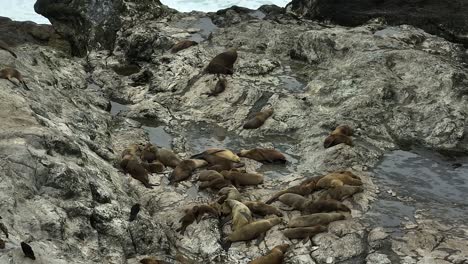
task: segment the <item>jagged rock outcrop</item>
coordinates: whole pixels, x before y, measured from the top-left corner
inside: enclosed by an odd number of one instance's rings
[[[310,0],[293,0],[287,7],[288,10],[307,18],[312,19],[329,20],[335,23],[346,26],[354,26],[361,25],[373,18],[382,18],[391,25],[397,25],[408,24],[423,29],[429,33],[438,35],[454,42],[463,43],[466,47],[468,43],[468,8],[468,3],[463,0],[454,0],[405,1],[395,0],[386,1],[382,0]]]

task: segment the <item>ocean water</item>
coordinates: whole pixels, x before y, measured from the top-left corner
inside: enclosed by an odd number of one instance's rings
[[[269,4],[274,4],[283,7],[291,1],[289,0],[161,0],[162,3],[181,12],[188,12],[194,10],[206,12],[211,12],[230,7],[230,6],[235,5],[245,7],[252,9],[256,9],[262,5]],[[33,7],[36,0],[0,0],[0,16],[7,17],[19,21],[32,21],[41,24],[50,24],[48,19],[36,13],[35,12]]]

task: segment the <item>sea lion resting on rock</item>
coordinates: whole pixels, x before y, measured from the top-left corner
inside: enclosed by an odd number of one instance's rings
[[[316,201],[308,199],[300,195],[289,193],[287,193],[280,196],[279,199],[280,201],[289,206],[304,213],[315,213],[337,211],[341,211],[350,212],[350,209],[340,202],[333,200],[322,200]]]
[[[126,155],[136,156],[140,157],[141,155],[141,151],[143,150],[143,146],[140,144],[132,144],[129,146],[122,152],[121,157],[128,156]]]
[[[240,162],[240,158],[235,154],[231,151],[226,149],[210,148],[201,153],[191,156],[191,158],[202,159],[203,159],[211,163],[213,163],[209,160],[206,160],[212,157],[216,157],[225,159],[236,163]]]
[[[170,181],[173,182],[177,182],[189,179],[195,169],[205,166],[208,164],[206,161],[198,159],[190,159],[188,160],[184,160],[181,162],[179,164],[173,171],[170,177]]]
[[[340,171],[336,172],[333,172],[326,175],[321,179],[318,181],[316,186],[319,188],[324,188],[324,189],[336,187],[345,185],[360,186],[362,185],[362,182],[360,178],[352,173],[353,172],[345,171]]]
[[[335,130],[331,132],[331,135],[339,135],[352,136],[353,132],[351,127],[347,125],[339,125],[339,126],[335,128]]]
[[[152,188],[152,186],[157,186],[149,183],[148,173],[146,170],[133,155],[127,155],[122,159],[121,164],[123,170],[128,173],[135,179],[141,182],[147,188],[153,189]]]
[[[363,187],[359,186],[339,186],[332,188],[328,189],[322,194],[321,195],[319,199],[322,200],[329,200],[331,199],[340,201],[352,196],[357,193],[364,191]]]
[[[181,50],[186,49],[192,46],[198,45],[198,42],[197,42],[190,40],[182,40],[174,45],[171,49],[171,53],[176,53]]]
[[[140,260],[140,263],[145,264],[168,264],[168,262],[164,261],[158,260],[152,257],[146,257],[148,258],[144,258]]]
[[[185,215],[178,221],[181,223],[181,227],[176,230],[176,231],[181,233],[183,235],[187,227],[191,224],[197,219],[197,223],[201,220],[202,216],[207,213],[208,214],[218,217],[219,216],[219,212],[214,206],[210,205],[197,205],[190,208],[192,209],[186,210],[186,211]]]
[[[268,163],[286,163],[287,161],[285,156],[280,152],[274,149],[256,148],[249,150],[242,150],[237,154],[239,157],[243,157],[255,160],[259,162]]]
[[[316,183],[324,176],[317,176],[306,179],[298,185],[290,187],[284,190],[278,192],[269,199],[266,203],[269,204],[275,201],[282,195],[286,193],[290,193],[302,195],[303,196],[311,194],[315,189],[316,191]]]
[[[207,188],[215,189],[218,190],[223,188],[226,187],[232,186],[232,183],[228,180],[223,177],[224,178],[219,178],[211,180],[212,181],[207,181],[200,183],[199,187],[201,190]]]
[[[269,218],[270,219],[259,220],[248,224],[229,234],[225,240],[226,242],[247,241],[254,239],[258,237],[266,232],[274,226],[282,222],[282,218],[279,217]]]
[[[259,257],[248,263],[250,264],[282,264],[283,262],[284,255],[290,246],[287,244],[283,244],[281,245],[275,246],[267,255]]]
[[[226,179],[230,180],[236,187],[243,185],[257,185],[263,183],[264,177],[263,175],[254,173],[246,173],[230,170],[232,171],[222,171],[221,173],[225,178]]]
[[[147,161],[145,162],[151,163],[157,159],[157,147],[150,143],[147,143],[142,150],[141,153],[140,157],[142,161]]]
[[[201,181],[211,181],[216,179],[225,178],[219,172],[212,170],[205,170],[201,172],[200,172],[198,176],[198,180]]]
[[[345,215],[341,213],[314,213],[316,214],[312,214],[300,216],[294,218],[289,221],[288,226],[289,227],[307,227],[319,225],[326,225],[332,222],[345,219]]]
[[[228,50],[217,55],[212,59],[206,68],[205,67],[204,73],[217,74],[227,74],[232,75],[234,71],[233,66],[236,61],[238,56],[236,48],[230,48]]]
[[[227,85],[227,80],[223,78],[223,79],[218,80],[213,90],[212,89],[209,93],[205,93],[210,97],[211,96],[216,96],[221,93],[226,89]]]
[[[322,225],[317,225],[319,226],[307,227],[303,227],[293,228],[287,229],[283,231],[283,234],[290,239],[302,239],[306,238],[309,239],[316,235],[316,234],[325,232],[327,231],[327,227]]]
[[[13,78],[15,78],[23,85],[26,90],[30,90],[23,78],[20,72],[16,69],[9,67],[7,67],[0,70],[0,78],[9,80],[11,82],[15,85],[18,86],[13,80]]]
[[[345,125],[340,125],[333,131],[331,133],[325,140],[324,143],[324,148],[329,148],[339,144],[344,143],[350,146],[354,146],[350,137],[352,134],[352,130],[349,126]]]
[[[165,167],[161,162],[157,161],[153,161],[152,163],[143,162],[141,163],[142,165],[148,172],[153,173],[163,173],[165,169]]]
[[[256,113],[254,117],[248,120],[243,126],[244,129],[256,129],[262,126],[265,122],[273,113],[274,112],[272,108]]]
[[[241,202],[234,200],[228,199],[230,200],[226,200],[226,201],[231,208],[232,222],[232,230],[235,231],[248,224],[252,222],[253,219],[249,208]]]
[[[166,166],[173,168],[177,167],[181,161],[181,160],[175,153],[170,150],[163,148],[158,148],[156,157],[158,161],[159,161]]]
[[[262,216],[273,215],[281,216],[283,215],[281,211],[277,208],[275,206],[269,205],[265,203],[257,201],[256,202],[252,201],[245,201],[247,202],[243,202],[250,210],[250,211],[254,213]]]
[[[8,52],[14,57],[17,58],[17,56],[10,48],[8,44],[1,40],[0,41],[0,49],[6,50]]]

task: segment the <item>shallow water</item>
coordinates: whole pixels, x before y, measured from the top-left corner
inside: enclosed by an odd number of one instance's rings
[[[451,222],[464,222],[468,212],[468,203],[467,199],[468,187],[468,162],[464,160],[447,161],[436,155],[425,153],[423,155],[401,150],[397,150],[386,154],[381,162],[374,171],[376,175],[376,184],[382,188],[380,196],[369,213],[375,221],[386,227],[394,227],[399,225],[399,219],[413,220],[414,210],[424,210],[436,219],[440,219]],[[456,168],[452,167],[454,163],[459,163],[463,166]]]
[[[125,105],[112,101],[111,102],[111,110],[110,112],[112,116],[115,116],[120,112],[128,109],[129,108]]]
[[[192,40],[197,42],[201,42],[207,39],[211,33],[217,32],[218,28],[212,21],[211,18],[207,17],[201,17],[201,18],[194,20],[184,20],[178,21],[175,25],[176,27],[184,29],[199,29],[199,31],[193,34],[187,39]]]

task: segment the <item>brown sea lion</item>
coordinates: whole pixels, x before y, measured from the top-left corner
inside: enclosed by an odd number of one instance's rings
[[[0,78],[9,80],[11,82],[15,85],[18,86],[13,80],[13,78],[15,78],[23,85],[26,90],[30,90],[23,78],[20,72],[16,69],[9,67],[7,67],[0,70]]]
[[[253,220],[250,209],[245,205],[241,202],[234,200],[228,199],[230,200],[226,200],[226,203],[231,207],[232,223],[232,230],[235,231],[242,227],[243,226],[252,222]]]
[[[250,209],[250,211],[254,213],[262,216],[273,215],[281,216],[283,215],[281,211],[277,208],[275,206],[269,205],[265,203],[257,201],[244,201],[246,202],[242,202]]]
[[[148,173],[146,170],[139,162],[136,158],[130,155],[126,155],[122,160],[121,165],[123,166],[122,169],[126,172],[130,174],[133,178],[141,182],[147,188],[153,189],[152,188],[152,186],[157,186],[153,184],[150,184],[149,181]]]
[[[280,152],[274,149],[256,148],[248,150],[242,150],[237,154],[239,157],[243,157],[255,160],[259,162],[266,163],[286,163],[287,161],[285,156]]]
[[[314,213],[316,214],[312,214],[300,216],[294,218],[289,221],[288,226],[289,227],[307,227],[319,225],[326,225],[332,222],[345,219],[345,215],[341,213]]]
[[[26,255],[24,256],[33,260],[37,259],[36,258],[31,246],[28,244],[24,242],[22,242],[20,243],[23,253]]]
[[[274,217],[268,219],[260,220],[247,224],[235,231],[228,235],[225,241],[230,242],[242,241],[246,241],[254,239],[258,237],[266,232],[274,226],[282,222],[282,218],[278,217]]]
[[[254,173],[246,173],[230,170],[232,171],[222,171],[221,173],[225,178],[226,179],[230,180],[236,187],[243,185],[257,185],[263,183],[264,179],[264,176],[260,174]]]
[[[5,241],[1,239],[0,240],[0,249],[4,249],[5,247]]]
[[[221,158],[213,156],[210,157],[206,159],[211,165],[206,169],[213,170],[214,170],[218,172],[221,172],[225,170],[233,170],[241,168],[246,165],[242,163],[235,163],[231,161]]]
[[[129,222],[131,222],[135,220],[140,210],[141,206],[138,202],[137,204],[134,204],[131,208],[129,220]]]
[[[152,257],[146,257],[148,258],[144,258],[140,260],[140,263],[145,264],[164,264],[168,262],[164,262],[156,259]]]
[[[238,56],[236,48],[231,48],[226,51],[221,53],[217,55],[213,58],[205,69],[204,71],[205,73],[216,74],[227,74],[232,75],[234,71],[233,66],[236,61]]]
[[[279,199],[281,202],[297,210],[302,210],[304,205],[307,201],[308,200],[304,197],[300,195],[292,193],[287,193],[280,196]]]
[[[323,146],[324,144],[324,148],[329,148],[337,145],[343,143],[350,146],[353,146],[352,139],[349,137],[345,135],[337,134],[339,135],[329,135],[325,140]]]
[[[339,186],[337,187],[331,188],[326,190],[320,197],[321,200],[329,200],[331,199],[340,201],[352,196],[357,193],[361,192],[365,189],[361,186]]]
[[[166,166],[173,168],[177,167],[181,161],[181,159],[171,150],[163,148],[158,148],[157,155],[157,160],[159,161]]]
[[[282,195],[286,193],[291,193],[298,194],[304,196],[311,194],[315,189],[316,191],[316,184],[320,179],[324,177],[325,176],[316,176],[314,177],[310,177],[303,181],[298,185],[290,187],[284,190],[278,192],[271,197],[266,203],[269,204],[275,201]]]
[[[273,113],[274,112],[272,108],[256,113],[254,117],[248,120],[243,126],[244,129],[256,129],[262,126],[265,122]]]
[[[191,158],[202,159],[206,160],[212,164],[214,164],[208,160],[206,159],[211,157],[213,157],[212,156],[221,158],[234,162],[238,163],[240,162],[240,158],[235,154],[231,151],[226,149],[212,148],[210,148],[201,153],[191,156]],[[217,162],[213,163],[216,164],[216,163]]]
[[[353,132],[351,127],[347,125],[339,125],[339,126],[335,128],[335,130],[331,132],[331,135],[339,135],[352,136]]]
[[[259,257],[248,263],[250,264],[282,264],[283,262],[284,255],[290,246],[287,244],[283,244],[281,245],[275,246],[267,255]]]
[[[216,96],[221,93],[226,89],[227,85],[227,80],[223,78],[224,79],[219,79],[216,84],[213,90],[212,89],[209,93],[205,93],[209,96],[208,97],[212,96]]]
[[[141,163],[142,165],[148,172],[153,173],[163,173],[165,169],[165,167],[161,162],[157,161],[153,161],[152,163],[143,162]]]
[[[143,150],[143,146],[140,144],[132,144],[129,146],[122,152],[121,157],[122,158],[127,155],[136,156],[140,157],[141,155],[141,151]]]
[[[225,187],[219,190],[218,195],[220,195],[226,198],[220,202],[225,202],[223,201],[229,199],[234,200],[241,201],[242,199],[241,195],[237,188],[236,188],[233,186],[227,186],[229,187]]]
[[[351,212],[351,211],[347,206],[340,202],[335,200],[321,200],[315,201],[311,200],[307,200],[302,206],[299,210],[304,213],[312,214],[315,213],[327,212],[338,211]]]
[[[13,57],[17,58],[17,56],[10,48],[8,44],[1,40],[0,41],[0,49],[2,49],[10,53]]]
[[[200,182],[199,189],[201,189],[202,190],[208,188],[218,190],[223,188],[226,187],[232,186],[232,183],[228,180],[223,177],[224,178],[220,178],[214,179],[210,181],[205,181],[201,183]]]
[[[201,220],[202,216],[207,213],[217,217],[219,216],[219,212],[216,208],[211,205],[201,204],[203,205],[198,205],[194,206],[190,209],[186,210],[185,215],[178,221],[181,223],[181,227],[176,230],[176,231],[181,233],[183,235],[187,227],[191,224],[197,219],[197,223]]]
[[[327,227],[323,225],[316,225],[318,226],[308,227],[304,227],[292,228],[284,230],[283,233],[287,238],[292,239],[302,239],[307,238],[309,239],[319,233],[327,232]]]
[[[184,160],[175,168],[171,174],[170,179],[171,182],[178,182],[183,181],[189,178],[192,174],[195,169],[205,166],[208,164],[206,161],[198,159],[187,159],[189,160]]]
[[[151,163],[157,159],[157,151],[158,153],[157,147],[150,143],[147,143],[143,148],[142,152],[141,150],[141,155],[140,157],[142,161],[147,161],[145,162]]]
[[[223,175],[216,171],[212,170],[205,170],[201,172],[200,172],[198,176],[198,180],[201,181],[212,181],[212,180],[224,178]]]
[[[317,182],[317,188],[321,188],[325,189],[330,188],[337,187],[345,185],[360,186],[362,185],[362,182],[359,177],[348,171],[340,171],[336,172],[333,172],[326,175],[321,179]]]
[[[190,40],[182,40],[177,43],[171,48],[171,53],[176,53],[181,50],[186,49],[192,46],[198,45],[198,42]]]

